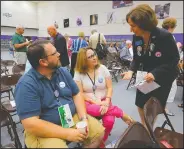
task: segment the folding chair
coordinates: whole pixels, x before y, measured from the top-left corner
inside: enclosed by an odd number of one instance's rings
[[[19,65],[14,65],[12,69],[12,73],[15,74],[23,74],[25,70],[25,64],[17,64]]]
[[[115,145],[114,148],[133,148],[150,147],[158,147],[158,146],[152,139],[146,129],[141,123],[137,122],[136,122],[132,124],[123,132],[123,133],[118,140]]]
[[[13,113],[11,112],[16,112],[16,108],[15,107],[11,107],[13,106],[10,104],[10,91],[12,94],[14,98],[14,94],[12,90],[13,90],[12,87],[13,86],[15,86],[20,78],[22,76],[19,74],[13,74],[11,75],[1,76],[1,94],[5,92],[9,92],[9,101],[1,102],[2,104],[8,112]],[[17,114],[15,113],[13,114],[12,115],[12,116]],[[19,121],[18,123],[20,123]]]
[[[22,145],[21,145],[19,137],[16,130],[16,125],[8,111],[1,105],[0,113],[1,115],[0,120],[1,118],[1,127],[7,126],[8,128],[8,133],[11,133],[11,132],[11,128],[14,135],[12,136],[12,133],[11,135],[12,138],[14,136],[15,137],[11,140],[15,141],[12,143],[10,143],[4,146],[1,145],[2,148],[22,148]]]
[[[146,103],[144,106],[144,114],[145,122],[150,134],[154,141],[158,143],[161,147],[166,147],[160,142],[164,140],[165,141],[169,144],[175,148],[183,148],[183,134],[175,132],[175,131],[164,109],[161,105],[159,101],[155,97],[151,97]],[[168,124],[171,128],[171,130],[165,129],[164,126],[160,127],[156,127],[154,131],[153,128],[156,118],[159,114],[164,114],[165,117]]]
[[[133,73],[133,74],[129,82],[126,90],[128,90],[129,87],[135,84],[136,80],[136,73]]]

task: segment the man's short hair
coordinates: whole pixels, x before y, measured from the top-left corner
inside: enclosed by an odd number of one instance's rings
[[[70,37],[69,34],[65,33],[64,36],[65,37]]]
[[[126,40],[126,44],[132,44],[132,41],[128,40]]]
[[[95,29],[94,28],[91,32],[92,35],[94,33],[98,31]]]
[[[18,25],[17,24],[16,29],[20,29],[20,28],[24,29],[25,27],[22,25]]]
[[[37,69],[39,65],[39,60],[45,57],[46,56],[45,52],[44,45],[51,43],[51,41],[47,40],[39,39],[37,40],[31,44],[28,48],[27,55],[27,57],[30,63],[34,69]]]

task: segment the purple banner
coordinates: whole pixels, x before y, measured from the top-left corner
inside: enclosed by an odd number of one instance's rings
[[[105,37],[108,43],[109,42],[122,42],[123,39],[130,40],[132,40],[132,35],[105,35]],[[177,42],[181,42],[183,45],[183,33],[175,33],[177,34],[173,34]],[[8,40],[8,41],[10,40],[12,36],[8,35],[1,35],[1,41],[4,40]],[[39,38],[39,39],[42,38],[40,39],[45,39],[48,37],[43,37],[31,36],[31,38],[33,41]],[[72,39],[76,39],[79,37],[77,36],[71,36]],[[89,36],[85,36],[88,37],[89,39]]]

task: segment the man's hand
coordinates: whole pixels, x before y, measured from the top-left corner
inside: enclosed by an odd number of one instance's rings
[[[27,46],[32,42],[28,41],[23,44],[26,46]]]
[[[86,120],[82,120],[85,121],[87,124],[87,134],[85,134],[86,136],[86,140],[88,138],[89,134],[89,124],[87,118]]]
[[[155,79],[152,73],[149,73],[143,78],[147,81],[145,82],[149,82],[147,83],[154,81]]]
[[[131,71],[127,71],[129,72],[125,72],[121,74],[123,80],[130,80],[133,74],[133,72]]]
[[[100,108],[100,112],[102,116],[103,115],[108,111],[108,107],[107,106],[103,106],[103,104]]]
[[[66,138],[66,140],[73,142],[82,142],[86,139],[86,135],[81,133],[78,129],[70,128],[68,130],[68,134]]]

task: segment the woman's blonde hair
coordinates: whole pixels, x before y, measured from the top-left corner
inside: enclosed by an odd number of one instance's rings
[[[173,28],[172,29],[176,27],[177,23],[177,22],[176,18],[170,17],[165,19],[164,20],[162,24],[162,26],[163,28],[168,30],[169,28]]]
[[[77,59],[76,63],[75,70],[76,71],[80,73],[85,74],[88,72],[87,59],[86,54],[88,50],[91,50],[95,52],[91,47],[87,47],[85,48],[80,48],[80,49],[77,55]],[[100,65],[99,59],[97,64],[96,67],[97,69]]]

